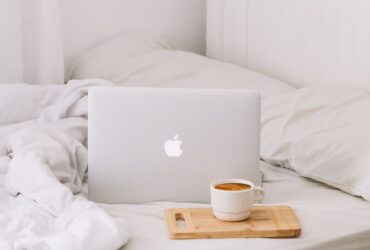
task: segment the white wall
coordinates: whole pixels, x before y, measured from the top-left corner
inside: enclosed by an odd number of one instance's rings
[[[208,56],[242,65],[265,74],[285,81],[295,86],[320,85],[346,85],[359,87],[370,91],[370,0],[208,0],[208,33],[207,44]]]
[[[62,21],[64,45],[64,53],[66,58],[79,51],[95,44],[126,30],[145,30],[162,34],[168,37],[175,49],[180,49],[205,54],[205,33],[206,25],[205,20],[206,4],[206,0],[62,0]]]

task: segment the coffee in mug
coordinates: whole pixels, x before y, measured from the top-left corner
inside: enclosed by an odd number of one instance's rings
[[[233,191],[247,190],[251,188],[251,186],[247,184],[241,183],[223,183],[216,185],[215,188],[220,190]]]
[[[246,219],[250,216],[253,204],[253,203],[261,201],[264,195],[264,192],[262,188],[258,186],[256,186],[251,182],[247,180],[239,179],[224,179],[215,181],[210,185],[211,197],[211,204],[213,213],[216,218],[220,220],[227,221],[241,221]]]

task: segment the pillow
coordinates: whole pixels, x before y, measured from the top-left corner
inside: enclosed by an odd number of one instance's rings
[[[127,60],[127,58],[154,50],[170,49],[170,46],[164,37],[156,34],[139,32],[128,32],[111,39],[71,57],[67,61],[65,67],[66,68],[65,81],[66,82],[72,79],[99,78],[110,80],[116,73],[118,71],[122,70],[120,63],[123,60]]]
[[[261,158],[271,163],[292,169],[302,176],[314,179],[340,189],[351,194],[370,200],[370,95],[362,91],[345,87],[308,87],[262,98],[261,154]]]
[[[177,50],[171,50],[161,38],[157,36],[144,34],[139,35],[125,34],[112,40],[107,41],[82,53],[73,60],[75,62],[69,64],[70,77],[74,79],[101,78],[120,86],[151,87],[190,88],[222,88],[245,89],[255,89],[259,91],[262,97],[294,89],[287,84],[250,70],[235,65],[213,60],[197,54],[189,52]]]

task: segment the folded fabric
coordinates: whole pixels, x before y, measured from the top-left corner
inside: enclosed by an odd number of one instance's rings
[[[0,85],[0,95],[8,97],[0,100],[0,109],[4,112],[0,120],[0,233],[0,249],[42,249],[54,250],[75,249],[116,250],[127,242],[129,234],[126,221],[112,218],[94,203],[87,201],[84,197],[73,195],[81,191],[83,177],[87,169],[87,101],[88,89],[93,86],[113,85],[105,80],[91,80],[73,81],[64,86],[27,86],[22,84]]]
[[[261,157],[270,163],[293,169],[302,176],[308,177],[340,189],[351,194],[370,200],[370,95],[362,91],[344,87],[308,87],[262,98]]]

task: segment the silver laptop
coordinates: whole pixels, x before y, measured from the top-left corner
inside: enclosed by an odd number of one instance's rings
[[[89,90],[88,146],[89,150],[88,194],[90,200],[105,203],[141,203],[157,201],[196,202],[209,202],[209,184],[214,180],[222,178],[241,178],[250,180],[258,184],[262,181],[259,169],[260,110],[260,98],[258,92],[251,90],[175,89],[108,87],[96,87]]]

